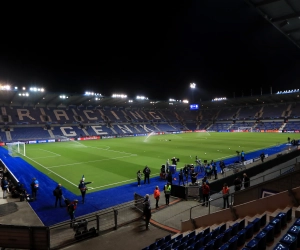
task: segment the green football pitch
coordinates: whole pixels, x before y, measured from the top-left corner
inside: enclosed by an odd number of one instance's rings
[[[174,157],[181,159],[176,169],[183,167],[186,164],[194,163],[195,156],[203,160],[216,160],[224,159],[236,156],[236,151],[240,151],[244,150],[245,153],[280,144],[286,142],[288,135],[279,133],[187,133],[183,134],[177,134],[159,135],[144,137],[138,137],[107,139],[84,141],[74,141],[57,143],[31,144],[26,144],[26,156],[22,158],[54,180],[60,183],[72,192],[76,193],[79,181],[83,174],[87,181],[94,181],[91,185],[90,191],[97,191],[133,182],[136,182],[136,174],[138,170],[143,170],[146,164],[150,167],[152,176],[159,175],[161,165],[166,163],[167,159]]]

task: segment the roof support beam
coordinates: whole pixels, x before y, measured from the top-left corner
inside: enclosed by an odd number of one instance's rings
[[[272,18],[271,21],[272,22],[278,22],[283,21],[294,18],[300,17],[300,12],[296,12],[292,14],[291,14],[276,18]]]
[[[260,7],[264,5],[270,4],[276,2],[281,1],[283,0],[267,0],[257,3],[252,4],[257,8],[258,7]]]

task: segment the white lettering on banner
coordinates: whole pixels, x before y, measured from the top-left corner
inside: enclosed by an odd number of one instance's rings
[[[129,129],[126,125],[122,125],[121,127],[121,125],[117,125],[117,126],[124,134],[129,133],[133,133],[132,130]]]
[[[73,128],[71,127],[60,127],[60,129],[62,132],[64,136],[77,136],[76,132],[74,131],[69,131],[69,133],[65,131],[68,130],[73,130]]]
[[[139,119],[137,118],[143,119],[143,117],[136,111],[134,112],[130,111],[130,112],[135,119]]]
[[[243,162],[243,165],[247,165],[253,163],[253,159],[249,159],[251,160],[247,160]]]
[[[158,115],[157,116],[155,112],[147,112],[155,119],[161,119]]]
[[[36,120],[34,118],[30,116],[30,114],[29,110],[25,109],[17,109],[17,112],[19,120],[24,120],[23,117],[27,117],[32,120]]]
[[[60,117],[63,117],[67,120],[69,120],[69,118],[64,110],[53,110],[55,116],[57,120],[61,120]]]
[[[90,120],[98,120],[98,118],[97,117],[93,117],[89,116],[88,112],[89,113],[93,114],[95,113],[91,110],[83,110],[83,112],[89,121]]]
[[[142,128],[147,132],[153,132],[153,130],[149,128],[145,125],[140,124],[141,129]]]
[[[102,129],[102,126],[91,126],[91,127],[97,135],[104,135],[108,133],[106,131],[105,133]]]

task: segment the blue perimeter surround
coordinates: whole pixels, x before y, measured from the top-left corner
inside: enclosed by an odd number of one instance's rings
[[[55,208],[55,198],[52,191],[53,191],[57,184],[56,182],[43,173],[36,169],[31,165],[19,157],[11,157],[6,149],[0,146],[0,157],[5,164],[18,180],[19,182],[24,184],[26,189],[30,193],[31,191],[30,184],[33,177],[37,178],[39,182],[39,189],[36,201],[30,203],[31,206],[45,226],[50,226],[65,221],[69,220],[65,205],[62,209],[59,207]],[[155,186],[159,186],[162,191],[165,184],[165,180],[161,180],[159,176],[150,179],[151,183],[138,187],[136,182],[100,191],[89,193],[87,192],[85,204],[80,204],[81,196],[78,189],[78,196],[72,193],[63,187],[63,193],[65,197],[71,200],[78,198],[79,202],[76,213],[76,216],[81,216],[114,206],[126,202],[132,201],[134,193],[138,193],[142,195],[154,193]],[[266,154],[271,155],[278,153],[287,148],[287,144],[280,145],[249,153],[246,152],[245,159],[251,159],[259,157],[262,152]],[[224,160],[225,164],[229,164],[236,161],[238,157],[234,157]],[[178,185],[178,172],[172,176],[177,178],[177,181],[173,182]],[[197,178],[202,178],[204,173],[200,173]],[[218,173],[220,170],[218,165],[218,167]],[[88,176],[86,181],[89,181]]]

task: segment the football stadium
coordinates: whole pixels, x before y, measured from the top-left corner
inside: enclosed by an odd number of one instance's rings
[[[113,3],[111,8],[98,5],[94,10],[74,12],[69,9],[61,15],[55,10],[49,17],[41,10],[31,14],[24,9],[27,18],[18,17],[18,27],[12,27],[12,17],[9,26],[14,34],[4,36],[0,59],[0,249],[48,249],[63,249],[198,250],[242,250],[300,249],[300,92],[299,88],[300,42],[300,3],[295,0],[206,0],[175,3],[145,4],[141,6],[128,2],[124,6]],[[16,35],[16,45],[8,41]],[[32,16],[34,25],[26,23]]]

